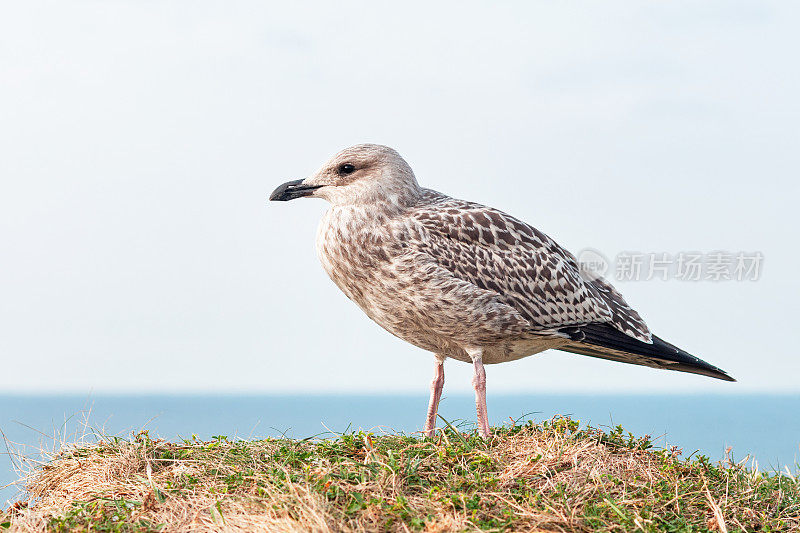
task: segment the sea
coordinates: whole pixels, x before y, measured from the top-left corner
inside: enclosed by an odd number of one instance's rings
[[[43,458],[42,452],[58,450],[64,443],[89,442],[101,435],[125,436],[146,429],[151,435],[173,440],[195,436],[205,440],[222,434],[229,438],[254,439],[261,437],[332,438],[349,431],[368,430],[376,434],[402,432],[417,435],[423,422],[428,399],[426,395],[330,395],[300,394],[292,395],[0,395],[0,429],[4,443],[0,443],[0,508],[25,496],[20,474]],[[543,421],[562,414],[597,427],[608,428],[618,425],[637,435],[650,435],[656,447],[680,446],[684,457],[701,454],[716,460],[728,459],[756,464],[761,471],[776,471],[795,476],[800,473],[800,395],[614,395],[606,394],[556,395],[496,394],[489,396],[490,421],[494,426],[529,420]],[[466,429],[474,427],[475,413],[472,395],[456,394],[443,397],[439,413],[453,425]]]

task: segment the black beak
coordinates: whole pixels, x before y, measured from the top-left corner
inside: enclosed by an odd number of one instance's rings
[[[302,179],[299,180],[289,181],[276,188],[272,193],[269,198],[270,201],[287,201],[302,197],[311,195],[314,191],[322,186],[316,185],[302,185]]]

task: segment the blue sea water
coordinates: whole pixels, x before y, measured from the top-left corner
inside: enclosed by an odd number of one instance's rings
[[[426,409],[426,395],[297,395],[253,396],[211,395],[179,396],[21,396],[0,396],[0,426],[8,448],[0,448],[0,486],[16,481],[15,465],[20,463],[20,454],[36,459],[40,458],[39,450],[57,448],[62,441],[71,442],[95,430],[112,435],[124,435],[149,428],[151,435],[174,439],[195,434],[204,439],[217,435],[247,439],[266,436],[329,437],[348,430],[399,431],[410,433],[419,431]],[[761,470],[789,470],[796,475],[800,458],[800,395],[647,395],[491,395],[489,399],[490,420],[494,426],[525,416],[538,420],[548,419],[557,414],[567,415],[596,426],[620,425],[638,435],[650,434],[659,446],[676,445],[684,449],[684,457],[696,451],[717,460],[725,457],[726,448],[731,447],[734,461],[749,455],[757,460]],[[449,420],[472,424],[475,417],[473,398],[469,395],[450,395],[443,398],[439,413]],[[20,488],[13,485],[0,489],[0,504],[20,498]]]

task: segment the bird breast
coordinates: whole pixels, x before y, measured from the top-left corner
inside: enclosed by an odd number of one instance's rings
[[[369,314],[374,304],[372,294],[386,289],[384,276],[377,275],[390,262],[384,245],[388,240],[388,230],[382,222],[380,217],[359,206],[334,206],[323,217],[318,228],[316,242],[318,256],[326,273],[343,292]]]

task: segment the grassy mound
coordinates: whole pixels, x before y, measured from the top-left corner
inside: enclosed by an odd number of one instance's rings
[[[269,439],[254,441],[233,441],[221,436],[209,441],[166,442],[142,432],[130,440],[112,439],[64,450],[31,474],[27,482],[28,499],[3,512],[3,526],[19,531],[224,531],[416,531],[509,530],[548,531],[800,531],[800,482],[789,476],[758,472],[740,463],[713,464],[704,457],[682,460],[679,450],[653,450],[649,439],[626,435],[620,427],[607,433],[593,428],[580,429],[578,423],[564,417],[545,422],[497,429],[490,441],[449,427],[432,439],[352,433],[328,440]]]

